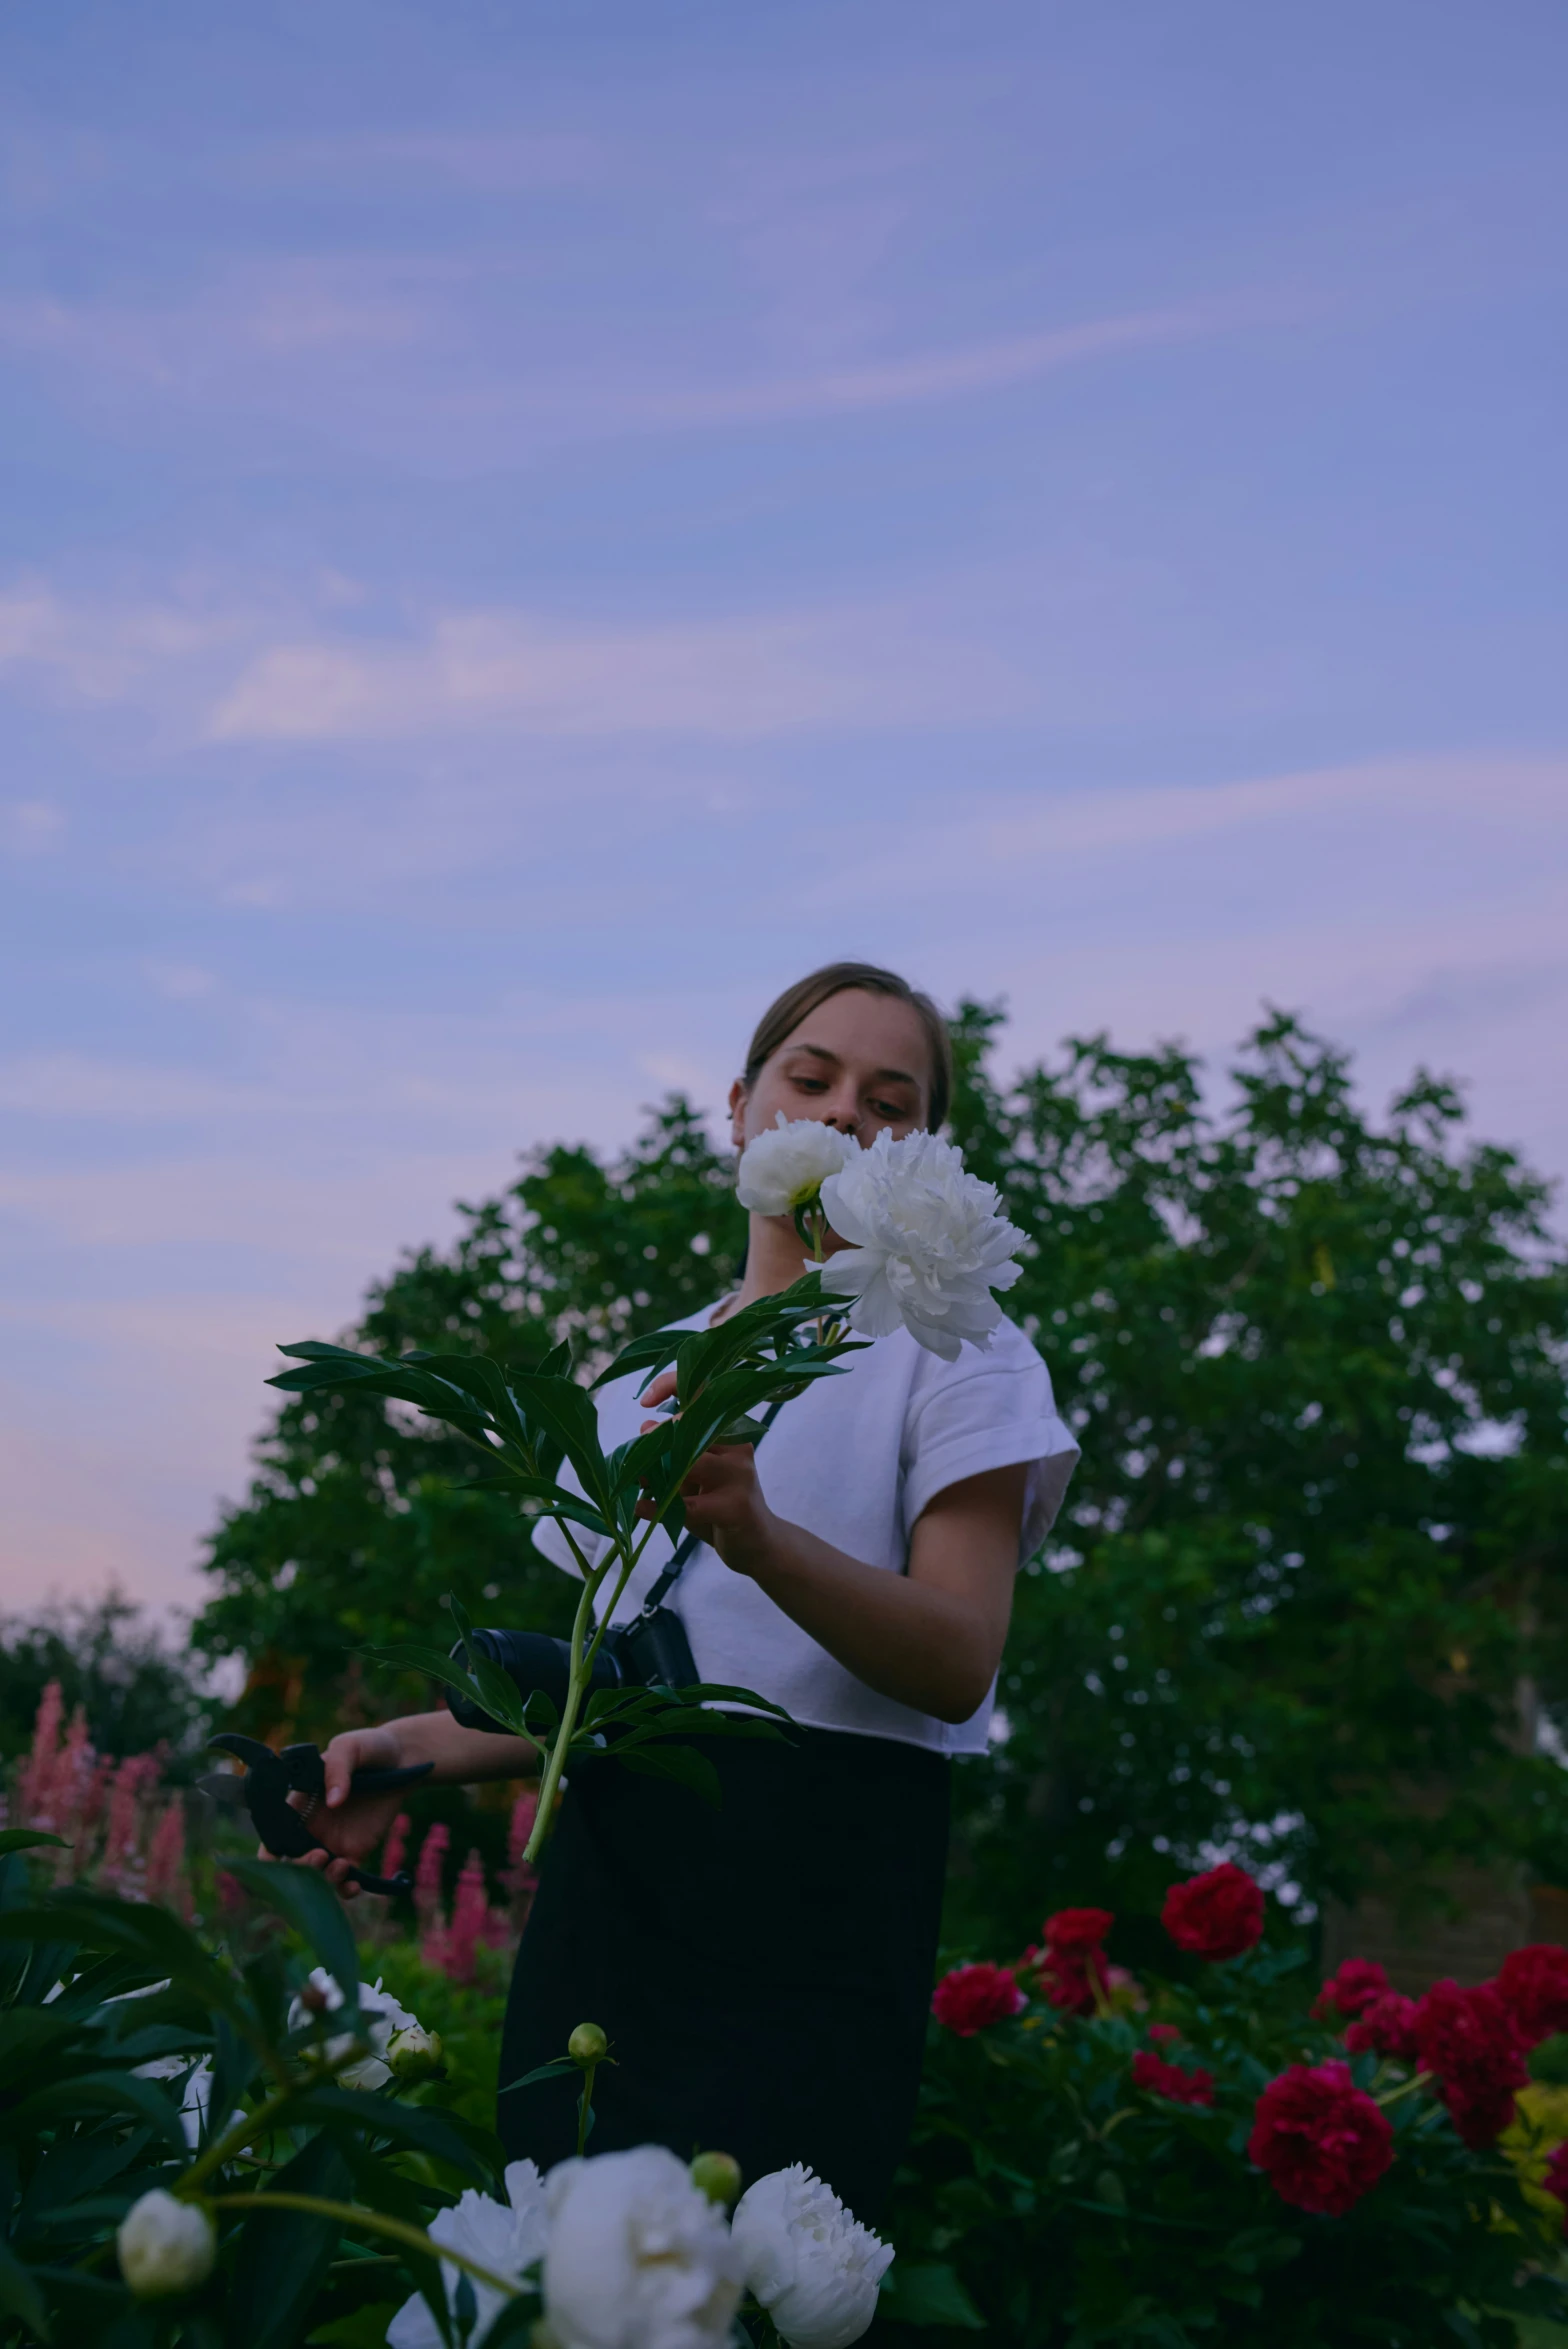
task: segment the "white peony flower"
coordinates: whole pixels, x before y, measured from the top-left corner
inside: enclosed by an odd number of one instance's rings
[[[417,2021],[377,1980],[375,1986],[359,1985],[359,2005],[371,2051],[335,2075],[339,2084],[352,2089],[375,2090],[392,2077],[391,2067],[383,2059],[394,2036],[405,2029],[419,2028]],[[343,2007],[344,1995],[336,1979],[320,1966],[311,1971],[310,1986],[324,1996],[328,2013]],[[356,2043],[354,2034],[344,2033],[327,2040],[325,2053],[333,2062],[346,2055]],[[298,1997],[289,2010],[288,2029],[292,2032],[302,2028],[310,2014]]]
[[[855,1138],[817,1120],[786,1121],[781,1110],[774,1129],[762,1131],[745,1148],[738,1168],[737,1195],[742,1207],[768,1215],[787,1215],[812,1201],[826,1178],[839,1172],[860,1150]]]
[[[203,2283],[214,2267],[217,2235],[206,2211],[159,2188],[142,2195],[131,2207],[117,2230],[116,2242],[121,2271],[132,2293],[141,2299],[188,2292]]]
[[[465,2191],[456,2205],[439,2213],[427,2230],[436,2242],[465,2254],[498,2275],[513,2278],[521,2289],[524,2271],[542,2257],[546,2241],[545,2190],[537,2166],[530,2160],[510,2163],[503,2174],[509,2200],[506,2206],[473,2190]],[[385,2337],[389,2349],[445,2349],[435,2320],[424,2299],[415,2293],[391,2320]],[[501,2293],[471,2277],[477,2312],[473,2336],[479,2342],[505,2303]],[[441,2269],[449,2311],[455,2312],[455,2292],[462,2270],[443,2260]]]
[[[561,2349],[723,2349],[741,2297],[739,2261],[723,2216],[692,2181],[685,2165],[665,2148],[651,2146],[558,2164],[546,2185],[550,2230],[543,2272],[546,2320]]]
[[[903,1326],[925,1347],[952,1362],[965,1340],[984,1348],[1002,1316],[992,1290],[1009,1288],[1021,1275],[1014,1257],[1026,1236],[1004,1220],[997,1188],[968,1173],[957,1147],[921,1130],[894,1141],[886,1130],[822,1185],[822,1203],[833,1230],[852,1245],[828,1259],[821,1276],[828,1291],[854,1300],[847,1316],[851,1327],[867,1337],[882,1337]]]
[[[761,2177],[742,2197],[734,2215],[733,2238],[742,2258],[747,2287],[769,2314],[788,2349],[845,2349],[865,2333],[875,2314],[880,2280],[893,2259],[893,2249],[853,2218],[829,2187],[801,2164]]]

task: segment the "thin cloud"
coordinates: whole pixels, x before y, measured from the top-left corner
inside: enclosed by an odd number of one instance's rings
[[[216,610],[192,611],[156,601],[68,602],[46,586],[23,584],[0,596],[0,672],[10,669],[39,671],[76,696],[90,700],[121,699],[145,681],[233,639],[241,626],[237,616]]]
[[[409,644],[288,643],[261,652],[211,714],[210,733],[217,740],[311,740],[383,737],[474,727],[563,736],[665,733],[753,739],[814,728],[926,724],[1018,714],[1026,705],[1024,688],[1005,659],[982,645],[948,642],[901,614],[862,610],[635,628],[569,631],[518,611],[465,613],[439,619],[422,641]]]
[[[787,420],[938,402],[988,393],[1121,352],[1185,342],[1250,325],[1282,322],[1293,314],[1281,301],[1208,302],[1120,315],[1012,337],[792,379],[715,385],[711,389],[636,399],[635,413],[644,423],[689,424]]]
[[[1410,838],[1440,819],[1446,828],[1484,809],[1486,828],[1493,833],[1535,828],[1560,839],[1562,806],[1568,794],[1568,762],[1561,758],[1473,754],[1369,761],[1214,784],[1071,791],[1021,798],[997,794],[969,800],[961,818],[906,828],[897,854],[878,857],[878,889],[912,899],[961,884],[989,894],[1000,876],[1016,877],[1060,868],[1066,860],[1114,856],[1140,865],[1148,853],[1185,842],[1284,825],[1381,819],[1404,826]],[[825,909],[863,901],[864,889],[858,876],[828,870],[811,892],[811,904]]]

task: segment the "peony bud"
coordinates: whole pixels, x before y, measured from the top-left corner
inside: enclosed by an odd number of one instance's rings
[[[569,2038],[567,2051],[570,2059],[585,2068],[597,2064],[605,2057],[609,2044],[605,2033],[597,2024],[585,2022],[576,2027]]]
[[[161,2188],[141,2195],[119,2226],[116,2239],[120,2268],[127,2284],[137,2298],[151,2298],[189,2292],[204,2282],[214,2266],[217,2239],[211,2219],[198,2204],[180,2200]]]
[[[395,2077],[407,2085],[441,2075],[443,2068],[443,2045],[439,2033],[429,2032],[416,2023],[397,2031],[388,2045],[385,2059]]]
[[[699,2154],[690,2165],[691,2180],[710,2202],[725,2208],[733,2205],[740,2194],[743,2174],[740,2166],[733,2156],[717,2151]]]

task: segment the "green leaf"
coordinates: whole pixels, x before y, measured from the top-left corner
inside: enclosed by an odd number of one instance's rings
[[[419,2189],[382,2157],[370,2151],[361,2139],[345,2138],[342,2148],[354,2171],[357,2199],[373,2210],[428,2231],[429,2212],[423,2204],[427,2189]],[[454,2341],[442,2271],[436,2258],[399,2245],[402,2263],[433,2319],[444,2343]]]
[[[528,2086],[578,2072],[580,2068],[571,2057],[561,2057],[535,2068],[530,2073],[498,2090],[499,2095],[509,2094]]]
[[[346,2130],[361,2138],[380,2138],[446,2163],[476,2184],[488,2184],[491,2172],[457,2124],[437,2108],[413,2105],[371,2093],[330,2085],[310,2090],[295,2109],[295,2118],[312,2121],[340,2135]]]
[[[0,1857],[19,1851],[40,1846],[52,1846],[70,1849],[66,1839],[53,1833],[24,1827],[13,1827],[0,1830]]]
[[[282,1915],[307,1943],[339,1985],[349,2005],[357,2003],[359,1972],[357,1945],[340,1898],[320,1871],[283,1862],[235,1858],[226,1862],[228,1872],[251,1891],[253,1896]]]
[[[589,1394],[570,1379],[518,1375],[518,1403],[549,1430],[569,1460],[585,1495],[606,1512],[613,1512],[613,1493],[600,1440],[596,1409]]]
[[[388,2327],[402,2304],[397,2300],[367,2302],[350,2313],[332,2319],[314,2329],[308,2336],[308,2349],[385,2349]]]
[[[24,2085],[28,2074],[41,2066],[52,2073],[59,2069],[62,2047],[85,2032],[86,2022],[79,2012],[59,2013],[57,2004],[49,2008],[16,2008],[0,2017],[0,2085],[13,2094]]]
[[[233,1979],[207,1953],[191,1931],[168,1910],[151,1903],[135,1903],[77,1886],[46,1894],[34,1906],[0,1911],[0,1939],[36,1943],[35,1962],[19,1994],[22,1999],[49,1990],[69,1949],[83,1945],[113,1952],[131,1961],[144,1981],[168,1980],[191,1993],[205,2008],[241,2017],[244,2003]]]
[[[298,2211],[248,2212],[239,2231],[231,2291],[232,2307],[243,2314],[245,2349],[294,2349],[337,2248],[341,2227],[336,2219]],[[350,2199],[353,2174],[330,2135],[312,2137],[269,2182],[275,2189],[343,2201]]]
[[[489,2327],[473,2345],[473,2349],[508,2349],[509,2344],[527,2344],[531,2338],[541,2308],[538,2298],[534,2293],[524,2292],[505,2303],[497,2312]]]
[[[944,2264],[907,2264],[897,2260],[882,2282],[877,2315],[916,2327],[941,2326],[971,2330],[986,2329],[986,2323],[951,2266]]]
[[[530,1737],[523,1701],[511,1679],[491,1659],[475,1654],[472,1674],[443,1651],[412,1642],[360,1651],[378,1663],[395,1668],[417,1670],[474,1703],[516,1735]]]
[[[184,2161],[188,2150],[179,2112],[172,2098],[154,2080],[137,2078],[128,2072],[96,2071],[53,2080],[16,2104],[5,2115],[6,2135],[24,2142],[32,2129],[55,2125],[69,2114],[102,2115],[123,2113],[152,2127]]]
[[[48,2344],[52,2337],[44,2297],[35,2278],[4,2244],[0,2244],[0,2311],[25,2323],[38,2341]]]

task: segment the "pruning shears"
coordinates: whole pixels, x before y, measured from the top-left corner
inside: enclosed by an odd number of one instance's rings
[[[231,1807],[242,1799],[264,1847],[273,1857],[296,1859],[324,1846],[309,1826],[310,1817],[325,1794],[324,1761],[317,1745],[300,1742],[275,1751],[256,1739],[229,1732],[210,1739],[210,1745],[245,1764],[243,1780],[230,1773],[212,1773],[198,1784],[216,1802]],[[350,1794],[367,1795],[389,1792],[425,1779],[434,1765],[427,1762],[399,1769],[356,1769],[350,1782]],[[413,1879],[405,1872],[388,1879],[353,1865],[349,1878],[367,1892],[389,1897],[411,1892]],[[304,1807],[297,1807],[288,1799],[292,1792],[306,1796]]]

